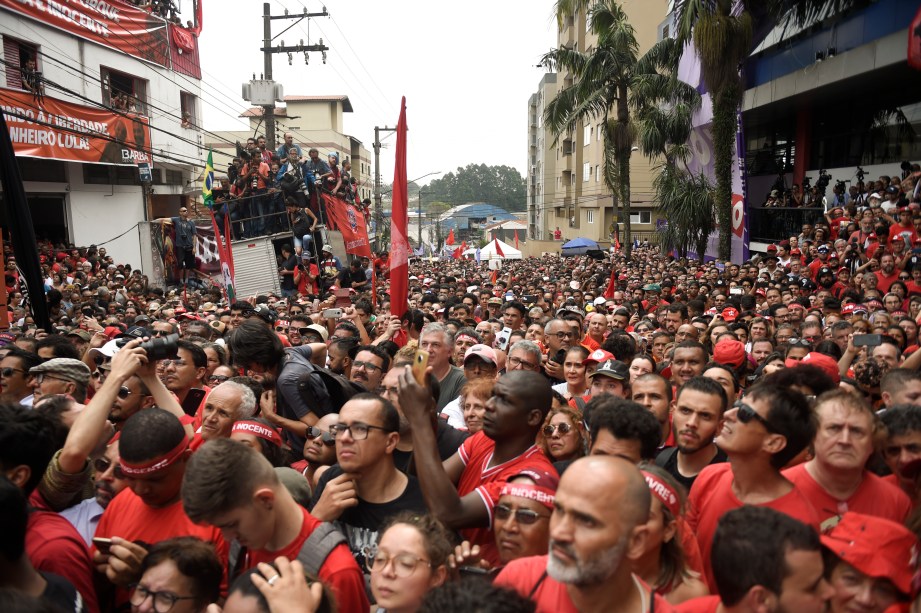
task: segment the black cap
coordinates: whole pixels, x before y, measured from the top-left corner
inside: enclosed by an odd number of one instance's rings
[[[618,360],[607,360],[599,365],[595,372],[590,376],[605,376],[619,380],[624,381],[629,378],[629,368],[625,363]]]
[[[265,304],[258,304],[252,311],[267,323],[274,325],[277,320],[277,313]]]

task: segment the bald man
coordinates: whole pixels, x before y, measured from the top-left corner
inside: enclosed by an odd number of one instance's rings
[[[511,588],[534,601],[539,611],[620,612],[649,611],[651,599],[655,599],[654,611],[671,611],[671,606],[631,572],[631,563],[642,555],[648,535],[647,523],[649,516],[650,492],[642,473],[629,461],[614,456],[590,456],[575,461],[564,474],[558,488],[550,521],[549,555],[520,558],[509,563],[494,581],[498,585]]]

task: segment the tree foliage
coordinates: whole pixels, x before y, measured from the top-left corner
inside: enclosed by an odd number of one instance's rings
[[[468,164],[465,168],[458,167],[456,172],[450,172],[434,180],[424,188],[424,199],[448,203],[452,206],[473,202],[483,202],[503,208],[510,212],[523,211],[526,207],[526,197],[525,180],[517,169],[506,165],[494,166],[482,164]]]

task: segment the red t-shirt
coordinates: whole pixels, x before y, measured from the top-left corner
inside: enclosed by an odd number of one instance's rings
[[[98,613],[99,609],[93,579],[93,568],[92,559],[83,539],[70,522],[60,515],[50,511],[34,510],[29,514],[25,542],[25,552],[34,567],[38,570],[56,574],[70,581],[81,595],[91,613]]]
[[[818,514],[823,532],[835,526],[845,512],[852,511],[868,515],[886,518],[900,524],[904,522],[911,511],[911,500],[902,490],[865,470],[862,483],[850,498],[842,501],[833,497],[818,484],[806,468],[806,464],[800,464],[782,472],[812,504]]]
[[[888,245],[889,243],[890,248],[894,240],[904,240],[907,236],[907,245],[909,250],[919,235],[912,224],[907,227],[900,224],[896,224],[890,227],[889,232]]]
[[[601,344],[586,334],[582,340],[580,344],[591,352],[601,348]]]
[[[895,269],[891,275],[887,276],[884,275],[881,270],[874,273],[878,280],[877,289],[882,293],[887,293],[892,283],[899,279],[899,270]]]
[[[741,507],[743,504],[732,491],[733,475],[729,462],[707,466],[700,472],[691,489],[689,497],[689,509],[687,520],[690,528],[696,533],[703,560],[706,580],[711,592],[717,592],[712,573],[710,555],[713,537],[719,520],[725,512]],[[774,509],[819,529],[819,517],[809,500],[794,487],[789,493],[765,504],[757,505]]]
[[[675,613],[716,613],[721,603],[721,598],[717,595],[709,595],[689,600],[674,606]]]
[[[227,584],[226,569],[228,561],[228,547],[217,528],[195,524],[186,516],[181,499],[164,508],[153,508],[144,503],[130,488],[126,488],[113,498],[100,519],[95,536],[105,538],[118,537],[131,541],[142,541],[148,544],[154,544],[171,538],[183,536],[193,536],[213,544],[224,568],[225,572],[221,587],[222,594],[227,594]],[[129,593],[125,590],[118,589],[116,595],[115,607],[123,605],[128,601]]]
[[[548,575],[543,577],[546,570],[548,555],[518,558],[506,565],[496,578],[494,584],[498,586],[508,588],[533,601],[536,605],[536,613],[578,613],[568,594],[566,585],[558,582]],[[674,608],[661,595],[653,594],[654,604],[649,610],[667,613],[673,612]],[[640,581],[647,593],[649,589],[645,583]],[[535,592],[538,581],[540,583]]]
[[[496,442],[480,431],[464,441],[457,452],[465,466],[458,483],[458,493],[462,497],[476,490],[486,507],[489,517],[489,528],[462,529],[461,534],[473,544],[480,544],[481,556],[495,566],[500,564],[491,528],[493,520],[493,510],[498,500],[502,487],[509,478],[527,469],[557,473],[552,464],[538,447],[532,446],[520,455],[500,465],[490,466]]]
[[[319,578],[332,589],[340,611],[365,613],[369,610],[370,605],[366,595],[364,577],[355,560],[347,544],[343,543],[334,548],[325,561],[319,571]],[[321,522],[310,514],[303,508],[303,523],[299,534],[290,544],[278,551],[255,550],[247,551],[243,567],[248,570],[261,562],[272,564],[278,556],[284,556],[291,560],[296,559],[304,543]]]

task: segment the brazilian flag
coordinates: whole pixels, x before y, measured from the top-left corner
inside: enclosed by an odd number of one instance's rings
[[[213,208],[214,202],[212,193],[212,189],[214,178],[213,157],[213,153],[210,149],[206,165],[203,179],[202,192],[204,203],[209,209]]]

